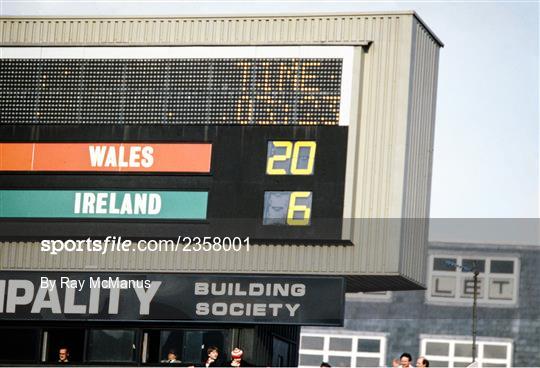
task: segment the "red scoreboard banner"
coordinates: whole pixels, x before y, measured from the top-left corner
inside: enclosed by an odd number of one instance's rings
[[[0,171],[37,171],[122,172],[177,172],[206,173],[210,172],[212,144],[208,143],[52,143],[0,143]]]

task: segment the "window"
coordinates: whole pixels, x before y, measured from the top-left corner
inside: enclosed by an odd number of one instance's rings
[[[472,361],[472,340],[461,339],[429,338],[423,338],[421,341],[421,355],[424,355],[430,362],[430,366],[435,367],[467,367]],[[477,340],[477,358],[476,360],[479,364],[479,368],[488,367],[511,367],[512,361],[512,342],[508,341],[491,341],[484,338]]]
[[[0,364],[5,363],[16,363],[20,364],[27,363],[35,363],[38,359],[40,333],[38,329],[19,328],[16,329],[12,328],[5,329],[0,327]]]
[[[92,362],[131,362],[135,360],[136,346],[136,334],[135,330],[107,329],[93,329],[88,331],[88,342],[87,361]]]
[[[229,359],[228,353],[224,347],[229,345],[228,334],[222,330],[187,330],[181,329],[159,330],[149,330],[144,330],[142,338],[143,340],[142,363],[163,363],[167,361],[169,352],[176,354],[176,359],[186,364],[190,364],[197,365],[207,358],[207,349],[212,346],[217,347],[219,351],[218,362],[220,365],[226,363]]]
[[[312,336],[306,335],[308,336],[302,336],[302,347],[303,349],[312,350],[323,350],[324,348],[324,340],[325,340],[323,336]]]
[[[427,301],[434,303],[440,302],[445,303],[452,302],[469,304],[474,296],[474,288],[473,273],[455,265],[461,265],[472,270],[475,266],[479,272],[477,290],[478,304],[483,305],[516,305],[519,281],[519,263],[517,258],[505,257],[490,257],[470,255],[456,256],[441,255],[430,255],[430,275],[428,279],[428,291],[426,295]]]
[[[302,333],[301,339],[299,367],[319,367],[322,361],[327,362],[333,367],[371,367],[384,365],[386,350],[386,338],[382,336],[370,336],[360,335],[338,334]]]
[[[67,357],[68,361],[72,363],[79,363],[83,361],[83,357],[85,338],[85,329],[67,328],[62,329],[45,329],[43,338],[46,339],[46,359],[42,359],[45,362],[53,363],[58,362],[59,358],[60,349],[66,349]]]
[[[291,352],[291,344],[277,337],[273,337],[272,354],[272,367],[284,367],[288,366],[289,360],[289,356]]]
[[[390,302],[392,294],[391,291],[378,291],[376,292],[369,292],[347,293],[346,296],[346,301],[361,301],[386,302]]]

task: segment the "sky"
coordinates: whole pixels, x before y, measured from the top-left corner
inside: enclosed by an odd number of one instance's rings
[[[430,217],[435,218],[510,218],[509,224],[515,224],[518,218],[540,218],[539,145],[540,139],[539,120],[539,24],[540,14],[538,1],[504,2],[482,1],[284,1],[141,1],[64,1],[0,0],[0,14],[5,15],[62,15],[113,16],[117,15],[172,16],[225,14],[269,14],[414,10],[445,44],[440,55],[440,60]],[[538,221],[525,220],[532,226],[538,230]],[[532,237],[540,237],[532,231]]]

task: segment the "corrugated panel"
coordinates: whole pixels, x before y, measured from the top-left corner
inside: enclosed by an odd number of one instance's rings
[[[407,138],[406,173],[404,190],[405,194],[403,212],[403,217],[407,219],[402,234],[402,261],[401,270],[404,275],[412,279],[422,282],[423,272],[425,268],[428,234],[429,201],[430,197],[435,117],[439,48],[423,25],[415,19],[413,35],[413,48],[411,70],[411,87],[409,120]]]
[[[127,44],[254,44],[258,43],[275,44],[323,42],[323,43],[366,42],[371,39],[363,30],[362,23],[402,17],[410,18],[414,15],[413,11],[376,14],[361,14],[297,16],[218,17],[206,18],[47,18],[22,18],[10,17],[0,18],[0,41],[4,46],[26,44],[45,45],[82,44],[86,45]]]
[[[343,265],[335,262],[336,254],[343,254],[347,257],[353,257],[354,247],[350,246],[315,246],[293,245],[251,246],[250,251],[230,252],[226,253],[208,252],[148,252],[108,253],[104,255],[91,252],[62,253],[54,255],[42,252],[39,243],[10,242],[12,243],[0,243],[0,269],[43,269],[84,270],[93,269],[123,271],[215,272],[237,272],[250,273],[255,272],[313,274],[322,270],[332,274],[347,272],[338,266]]]
[[[139,253],[102,255],[83,253],[76,257],[65,255],[51,256],[40,252],[35,243],[0,245],[0,269],[9,269],[120,270],[125,271],[216,272],[366,275],[397,274],[400,270],[412,280],[421,281],[422,268],[414,267],[425,250],[414,243],[423,236],[421,231],[401,239],[404,234],[398,219],[404,214],[408,217],[426,214],[429,185],[425,184],[421,191],[415,191],[416,182],[423,183],[430,174],[424,150],[432,147],[432,130],[424,130],[433,122],[435,78],[437,44],[425,35],[425,31],[411,13],[394,14],[290,17],[115,19],[1,19],[0,37],[4,45],[32,44],[77,45],[129,45],[262,44],[329,44],[373,42],[362,58],[362,75],[357,73],[355,77],[361,79],[358,117],[350,123],[356,125],[355,143],[358,151],[355,157],[358,172],[354,189],[353,217],[357,218],[354,230],[354,246],[302,246],[298,245],[254,246],[250,252],[228,253]],[[413,27],[420,28],[423,33],[412,52]],[[420,158],[417,167],[406,167],[404,163]],[[430,83],[423,82],[422,75],[431,70],[426,77]],[[417,56],[411,69],[411,54]],[[429,46],[422,46],[421,39],[425,39]],[[408,191],[404,195],[404,182]]]
[[[356,219],[372,219],[361,221],[364,225],[359,228],[355,227],[355,243],[359,244],[363,251],[357,267],[368,272],[376,272],[381,269],[389,271],[398,269],[399,259],[399,221],[382,219],[399,219],[401,215],[402,189],[404,166],[404,144],[407,121],[407,101],[408,79],[402,76],[408,74],[410,51],[410,19],[374,17],[365,22],[363,26],[367,37],[375,39],[364,59],[358,138],[357,192],[354,213]]]
[[[226,273],[230,272],[247,273],[259,272],[264,273],[311,274],[326,274],[330,275],[345,274],[367,274],[362,270],[353,271],[338,267],[346,264],[347,258],[353,257],[354,247],[348,246],[296,246],[292,245],[276,246],[252,246],[251,252],[225,253],[192,253],[170,252],[138,253],[140,252],[98,254],[89,252],[71,253],[63,253],[52,255],[41,252],[39,243],[0,243],[0,270],[17,270],[30,269],[83,271],[87,270],[153,272],[161,271],[168,272],[213,272]]]

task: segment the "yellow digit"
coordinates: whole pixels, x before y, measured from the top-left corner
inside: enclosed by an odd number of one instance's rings
[[[304,226],[309,225],[310,220],[311,208],[305,205],[297,205],[296,202],[297,198],[309,198],[312,192],[292,192],[290,197],[287,218],[287,224],[295,226]],[[303,212],[303,219],[295,219],[294,216],[295,212]]]
[[[292,146],[293,148],[292,142],[288,141],[273,141],[272,144],[277,148],[285,147],[285,153],[278,155],[274,155],[268,158],[266,172],[270,175],[286,175],[287,173],[286,169],[280,168],[274,168],[274,162],[280,162],[289,160],[291,157]]]
[[[294,175],[311,175],[313,172],[313,168],[315,156],[316,148],[316,142],[312,141],[299,141],[295,143],[293,153],[291,167],[291,173]],[[309,148],[309,155],[307,167],[303,169],[298,169],[299,159],[299,153],[301,148]]]

